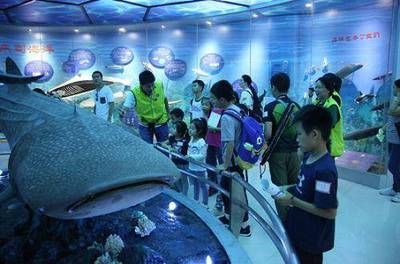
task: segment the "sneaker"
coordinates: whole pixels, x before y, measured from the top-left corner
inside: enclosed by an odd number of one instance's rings
[[[211,209],[209,207],[209,206],[203,203],[201,203],[199,204],[207,210]]]
[[[248,227],[242,228],[240,230],[240,236],[248,237],[252,236],[251,235],[250,225],[246,226]]]
[[[221,207],[221,209],[220,209],[216,207],[212,210],[212,212],[214,215],[215,216],[219,218],[220,217],[224,215],[224,213]]]
[[[389,189],[382,190],[378,193],[381,195],[386,196],[395,196],[396,194],[396,192],[391,188],[387,188]]]
[[[225,225],[229,225],[230,221],[229,220],[226,216],[222,216],[218,218],[219,221]]]
[[[391,201],[396,203],[400,203],[400,192],[397,192],[391,199]]]

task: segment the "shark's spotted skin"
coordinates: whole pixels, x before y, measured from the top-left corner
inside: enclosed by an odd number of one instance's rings
[[[33,209],[58,218],[80,218],[112,212],[148,199],[159,193],[164,186],[171,185],[180,174],[171,161],[148,144],[117,126],[109,123],[84,110],[80,109],[56,99],[32,92],[21,79],[14,83],[7,83],[0,91],[0,128],[6,136],[12,150],[9,163],[11,185],[15,194]],[[7,73],[12,72],[14,75],[10,82],[18,75],[15,64],[7,59]],[[0,81],[5,81],[8,77],[0,76]]]

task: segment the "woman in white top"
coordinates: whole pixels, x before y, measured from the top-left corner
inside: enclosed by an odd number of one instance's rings
[[[239,103],[245,106],[248,110],[248,114],[259,122],[262,122],[262,113],[261,104],[256,91],[252,84],[252,80],[250,76],[248,75],[242,75],[240,86],[243,88],[243,92],[241,94],[240,98]]]

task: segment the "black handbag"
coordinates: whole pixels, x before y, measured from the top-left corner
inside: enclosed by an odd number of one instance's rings
[[[396,123],[394,123],[394,124],[396,128],[399,138],[400,136],[400,121]]]

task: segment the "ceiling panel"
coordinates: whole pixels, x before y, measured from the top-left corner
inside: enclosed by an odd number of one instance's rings
[[[305,14],[325,12],[334,9],[360,8],[366,5],[388,6],[392,4],[392,0],[355,0],[351,1],[345,0],[227,0],[223,1],[197,0],[103,0],[0,0],[0,9],[6,10],[7,13],[0,13],[0,25],[6,25],[10,24],[31,26],[36,25],[59,26],[89,25],[91,21],[96,25],[135,24],[142,21],[146,11],[146,7],[140,6],[159,6],[151,8],[146,20],[150,22],[155,21],[176,20],[187,17],[191,19],[195,17],[201,20],[209,20],[226,22],[249,18],[250,13],[246,12],[239,14],[240,12],[253,9],[251,17],[299,14]],[[308,2],[315,3],[312,8],[305,7]],[[9,15],[11,22],[6,19],[5,14]],[[229,16],[217,16],[222,14],[232,14]],[[83,11],[79,5],[85,7]],[[251,9],[245,8],[249,5]],[[85,15],[86,10],[89,17]]]
[[[47,0],[45,1],[54,2],[61,2],[73,4],[80,4],[91,1],[89,0]]]
[[[160,0],[156,1],[152,0],[126,0],[124,1],[129,2],[143,5],[150,6],[165,4],[177,3],[177,4],[186,0]]]
[[[16,24],[33,25],[37,24],[42,25],[85,25],[89,23],[79,6],[68,5],[52,3],[35,1],[36,2],[31,2],[9,10],[8,13],[10,17]]]
[[[143,18],[146,11],[146,8],[125,3],[121,2],[117,2],[110,0],[103,0],[84,5],[85,8],[89,16],[95,24],[125,24],[130,23],[141,22]]]
[[[0,24],[8,24],[8,21],[5,15],[1,10],[0,12]]]
[[[0,3],[0,9],[2,9],[10,7],[14,5],[20,4],[21,3],[27,0],[1,0]]]
[[[205,15],[209,16],[223,14],[233,12],[243,11],[247,10],[247,8],[235,5],[220,2],[210,1],[203,1],[201,2],[189,3],[183,4],[166,6],[151,8],[148,18],[148,20],[176,19],[186,16]]]

